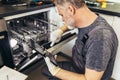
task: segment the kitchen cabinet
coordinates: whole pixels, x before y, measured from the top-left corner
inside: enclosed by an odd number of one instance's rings
[[[118,46],[119,44],[117,54],[116,56],[116,60],[115,63],[112,77],[116,79],[116,80],[120,80],[120,17],[116,17],[115,15],[113,25],[113,29],[114,29],[117,35],[119,42]]]
[[[63,25],[63,22],[61,16],[60,16],[56,7],[51,8],[50,15],[49,15],[50,23],[55,24],[55,25],[50,25],[51,28],[51,31],[53,31],[57,29]],[[55,26],[56,25],[56,26]]]

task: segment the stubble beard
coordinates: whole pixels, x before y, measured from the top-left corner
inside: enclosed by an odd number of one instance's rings
[[[67,21],[66,19],[66,24],[71,27],[75,27],[75,20],[73,18],[72,19],[70,15],[67,15],[67,19],[66,17]]]

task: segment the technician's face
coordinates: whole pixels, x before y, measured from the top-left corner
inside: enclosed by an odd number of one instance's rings
[[[71,26],[75,26],[75,20],[73,19],[71,14],[68,8],[67,7],[67,6],[64,7],[59,5],[57,6],[58,10],[60,16],[61,14],[62,19],[67,25]]]

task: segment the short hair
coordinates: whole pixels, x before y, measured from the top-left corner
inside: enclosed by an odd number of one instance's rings
[[[58,5],[64,5],[65,3],[69,3],[73,5],[77,8],[80,8],[84,6],[85,2],[84,0],[54,0],[54,3]]]

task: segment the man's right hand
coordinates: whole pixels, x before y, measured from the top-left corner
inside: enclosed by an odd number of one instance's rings
[[[55,43],[59,42],[63,33],[64,32],[60,29],[58,29],[56,30],[51,33],[50,40],[52,42],[50,46],[53,46]]]

